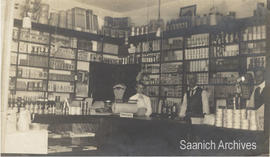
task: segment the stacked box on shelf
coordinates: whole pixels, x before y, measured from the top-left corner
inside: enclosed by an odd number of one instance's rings
[[[219,59],[212,59],[210,64],[211,70],[216,71],[230,71],[230,70],[234,71],[239,70],[240,62],[239,64],[239,59],[237,58],[225,59],[221,59],[221,58]]]
[[[178,49],[182,49],[184,44],[183,45],[184,41],[184,38],[182,37],[175,37],[173,38],[168,38],[167,40],[163,40],[162,45],[163,50]]]
[[[92,41],[93,46],[92,47],[92,51],[94,51],[101,52],[103,48],[103,43],[98,41]]]
[[[142,52],[145,52],[158,51],[160,50],[160,40],[151,40],[153,41],[142,42]]]
[[[88,9],[86,11],[86,31],[89,32],[94,32],[93,29],[93,11]]]
[[[94,51],[98,51],[98,52],[102,51],[102,43],[100,42],[94,41],[78,40],[78,49],[83,50]]]
[[[266,57],[264,56],[260,56],[256,57],[247,57],[247,67],[246,65],[247,70],[251,70],[251,71],[257,68],[265,68],[266,66]]]
[[[77,70],[80,70],[89,72],[89,62],[78,61],[77,64]]]
[[[54,69],[63,70],[75,70],[75,62],[70,60],[66,60],[60,59],[51,58],[50,61],[50,68]]]
[[[183,29],[190,27],[191,23],[191,19],[187,17],[180,17],[182,18],[174,19],[173,19],[167,22],[166,26],[166,30],[168,31],[172,31],[176,30]]]
[[[10,59],[10,63],[13,64],[17,64],[17,54],[15,53],[11,53]]]
[[[144,84],[149,85],[159,85],[159,75],[147,75],[147,76],[142,79],[144,80],[142,80]]]
[[[59,11],[59,25],[57,25],[61,28],[67,28],[67,12],[62,10],[63,11]]]
[[[142,43],[137,43],[139,44],[135,45],[135,52],[138,53],[142,52]]]
[[[183,76],[182,74],[174,73],[163,73],[165,74],[161,74],[161,84],[166,85],[174,84],[175,85],[180,85],[182,84],[182,80]]]
[[[49,6],[50,5],[46,4],[41,3],[40,5],[40,9],[38,19],[38,23],[44,24],[48,24],[49,12]]]
[[[27,78],[42,79],[47,79],[48,74],[47,71],[48,70],[38,68],[22,67],[18,67],[18,71],[17,76],[19,78]]]
[[[187,71],[190,72],[195,72],[204,71],[208,71],[209,67],[209,60],[198,60],[194,61],[191,61],[187,62]]]
[[[169,73],[180,72],[178,73],[183,72],[183,64],[182,62],[178,62],[176,63],[163,63],[161,66],[161,73]]]
[[[56,99],[56,97],[60,97],[60,102],[66,101],[65,100],[70,98],[70,93],[65,93],[53,92],[49,92],[47,98],[49,101],[55,101]]]
[[[12,39],[11,46],[11,51],[16,52],[18,51],[18,42],[13,40]]]
[[[93,47],[93,43],[90,41],[82,40],[78,40],[78,49],[85,50],[87,50],[92,51]]]
[[[201,46],[208,46],[209,44],[209,34],[207,33],[203,33],[205,34],[198,34],[192,35],[188,38],[187,39],[187,47],[189,48]]]
[[[78,50],[77,60],[84,61],[90,61],[90,52],[83,50]]]
[[[67,9],[69,10],[66,10],[66,14],[67,20],[66,18],[67,21],[67,25],[65,26],[69,29],[73,29],[73,18],[71,9]]]
[[[159,72],[160,66],[159,64],[143,64],[142,67],[142,71],[145,73],[159,73],[160,71]]]
[[[86,9],[81,8],[77,7],[73,8],[72,9],[73,25],[73,29],[80,31],[85,31],[86,27]]]
[[[52,57],[56,57],[68,59],[75,59],[75,50],[74,50],[70,48],[65,48],[54,46],[55,47],[51,47],[51,51],[50,56]]]
[[[130,35],[132,36],[136,36],[141,35],[148,34],[149,26],[147,25],[142,25],[144,26],[131,27]]]
[[[183,60],[183,51],[181,50],[176,50],[174,51],[165,51],[164,53],[164,50],[162,56],[163,60],[161,61],[176,61]]]
[[[62,35],[52,34],[51,39],[51,45],[57,45],[70,48],[77,48],[77,39],[75,38],[63,36]]]
[[[102,62],[103,58],[102,54],[95,53],[91,53],[93,54],[90,54],[90,61],[97,62]]]
[[[24,42],[19,42],[19,53],[25,53],[37,55],[44,56],[48,56],[49,52],[49,47],[45,45],[36,44]]]
[[[128,56],[121,58],[120,59],[119,65],[120,64],[139,64],[140,62],[140,55],[136,54],[129,54]]]
[[[107,55],[103,55],[103,63],[114,64],[119,64],[120,58],[117,56]]]
[[[67,28],[70,29],[74,29],[79,31],[83,31],[97,34],[98,30],[98,16],[94,14],[92,10],[76,7],[71,9],[70,9],[65,12],[67,12],[66,17],[67,15]]]
[[[214,46],[223,45],[230,44],[234,44],[238,42],[239,42],[239,33],[237,32],[218,32],[220,33],[215,33],[211,34],[211,42]]]
[[[9,90],[15,90],[16,82],[16,78],[14,77],[9,77]]]
[[[197,77],[197,82],[195,82],[199,85],[205,85],[209,83],[209,79],[207,78],[209,78],[208,73],[197,73],[195,74]],[[191,74],[186,74],[189,75],[193,75]]]
[[[48,57],[35,56],[31,56],[20,54],[19,57],[19,65],[27,66],[31,66],[42,67],[47,68],[48,66]]]
[[[59,13],[57,12],[51,12],[50,14],[49,25],[53,26],[58,27],[59,23]]]
[[[239,73],[237,72],[216,72],[218,73],[214,73],[210,78],[210,82],[213,84],[235,84],[237,79],[238,77],[239,79]]]
[[[76,84],[76,96],[83,97],[88,97],[88,89],[89,73],[89,64],[88,67],[88,71],[85,71],[87,69],[78,67],[79,68],[78,70]],[[84,71],[80,71],[83,70],[84,70]]]
[[[266,52],[266,41],[256,41],[252,42],[241,42],[240,47],[242,55],[243,54],[262,54]]]
[[[209,52],[209,48],[198,48],[194,49],[186,49],[185,52],[185,58],[186,60],[195,59],[199,59],[208,58],[209,54],[208,56]]]
[[[239,54],[239,46],[238,44],[234,44],[232,45],[221,45],[212,47],[213,55],[213,57],[223,57],[234,56],[238,56]]]
[[[11,64],[9,71],[9,76],[12,77],[16,77],[16,66],[12,66]]]
[[[69,93],[73,93],[74,91],[74,85],[73,83],[65,82],[49,81],[48,86],[48,91],[51,92],[58,92]]]
[[[28,92],[22,91],[16,91],[16,95],[15,93],[14,98],[16,98],[17,100],[18,97],[23,98],[27,97],[27,99],[33,102],[38,102],[36,101],[44,100],[46,98],[44,93],[46,92],[34,91],[26,91]]]
[[[35,80],[19,79],[18,77],[17,82],[16,89],[18,90],[33,91],[46,91],[47,86],[47,82],[43,80],[42,82],[42,80],[38,81],[39,80]]]
[[[16,40],[17,38],[18,40],[19,34],[19,29],[16,27],[14,27],[12,31],[12,39]]]
[[[75,93],[76,91],[76,96],[79,97],[88,97],[88,84],[78,83],[76,83],[76,89]]]
[[[246,41],[259,40],[266,39],[266,25],[258,25],[256,26],[250,26],[244,29],[242,33],[242,41]]]
[[[99,29],[98,25],[99,27],[98,22],[98,16],[94,14],[93,17],[92,29],[92,33],[97,33]]]
[[[128,28],[131,26],[131,19],[128,17],[124,17],[114,18],[109,16],[105,16],[104,19],[104,26],[110,27],[117,28],[121,29]]]
[[[103,46],[103,52],[112,54],[116,54],[117,56],[118,52],[119,46],[117,45],[106,43],[104,43]]]
[[[49,80],[65,81],[70,81],[70,82],[74,81],[75,74],[72,72],[68,71],[54,70],[50,70],[49,73]]]
[[[37,31],[33,30],[21,29],[20,34],[20,40],[22,40],[27,41],[40,43],[45,44],[49,44],[49,33]]]
[[[145,52],[142,56],[142,63],[158,63],[160,60],[160,53],[149,53],[145,54]]]

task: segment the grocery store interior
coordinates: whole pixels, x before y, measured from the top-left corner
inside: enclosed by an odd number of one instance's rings
[[[270,48],[270,0],[264,0],[117,0],[2,0],[1,11],[1,135],[1,156],[28,155],[41,156],[96,156],[125,155],[138,156],[218,155],[269,155],[270,100],[266,96],[270,94],[270,68],[269,64]]]

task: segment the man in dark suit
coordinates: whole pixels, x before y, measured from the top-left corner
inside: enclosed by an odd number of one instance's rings
[[[254,70],[254,88],[252,94],[251,94],[249,102],[247,106],[249,108],[257,109],[261,107],[261,106],[267,102],[269,103],[269,99],[267,99],[267,92],[269,97],[269,88],[265,88],[265,73],[264,69],[259,68]]]
[[[180,106],[180,111],[178,116],[182,119],[183,118],[190,122],[190,120],[191,117],[204,117],[205,114],[209,114],[209,100],[208,102],[209,95],[207,91],[202,89],[201,87],[197,86],[197,75],[195,74],[191,74],[190,76],[189,74],[187,79],[189,87],[187,91],[184,95],[183,101],[181,107]]]

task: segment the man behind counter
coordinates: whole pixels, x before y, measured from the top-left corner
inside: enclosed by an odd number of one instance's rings
[[[195,74],[190,74],[192,75],[188,75],[187,79],[189,87],[188,91],[184,94],[184,96],[182,104],[180,108],[180,111],[178,116],[182,119],[188,120],[189,122],[191,117],[204,117],[205,114],[209,114],[209,111],[208,92],[197,86],[197,75]]]
[[[257,109],[264,104],[265,104],[268,99],[267,98],[266,93],[270,94],[269,93],[269,89],[268,88],[265,88],[265,73],[264,69],[259,68],[254,71],[254,76],[255,80],[254,85],[255,83],[254,89],[250,97],[250,100],[247,107]],[[268,89],[268,91],[266,90]]]
[[[129,98],[130,101],[137,101],[138,112],[137,113],[138,116],[145,116],[149,117],[152,114],[151,101],[149,97],[143,94],[144,86],[141,82],[138,82],[136,85],[136,89],[137,93]]]

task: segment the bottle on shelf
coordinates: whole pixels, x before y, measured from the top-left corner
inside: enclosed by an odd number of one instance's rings
[[[29,109],[31,114],[35,113],[34,112],[34,105],[33,101],[30,101],[30,105]]]
[[[30,112],[30,109],[29,98],[27,98],[25,104],[25,109]]]
[[[172,111],[171,118],[171,119],[175,119],[177,116],[177,105],[175,102],[171,108],[171,113]]]
[[[43,114],[48,114],[49,113],[49,109],[48,100],[46,98],[44,101],[43,110]]]
[[[38,114],[43,114],[43,102],[39,101],[38,106]]]
[[[167,118],[167,110],[168,112],[167,108],[166,99],[167,99],[166,95],[167,97],[167,93],[165,90],[164,95],[162,99],[161,113],[163,118]]]
[[[39,104],[38,103],[40,102],[35,102],[34,105],[34,112],[32,113],[37,114],[39,113]]]

